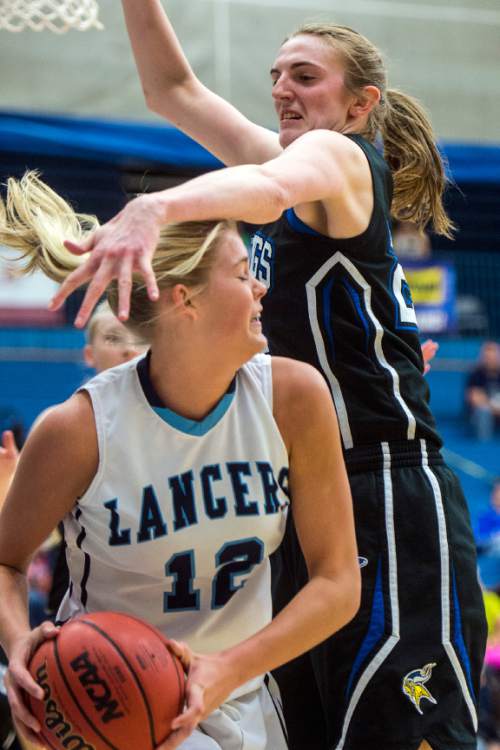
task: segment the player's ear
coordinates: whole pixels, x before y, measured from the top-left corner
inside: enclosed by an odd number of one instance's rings
[[[372,109],[379,103],[381,97],[381,93],[378,87],[372,85],[368,85],[363,88],[361,96],[356,96],[349,109],[349,114],[354,117],[360,117],[369,114]]]
[[[184,313],[192,317],[196,312],[196,308],[193,300],[194,298],[193,291],[183,284],[176,284],[171,291],[171,296],[174,307],[180,312]]]
[[[91,368],[95,368],[95,360],[94,356],[93,347],[91,344],[86,344],[84,348],[83,353],[84,361],[87,366]]]

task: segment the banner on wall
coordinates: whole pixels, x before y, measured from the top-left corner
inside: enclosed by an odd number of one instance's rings
[[[456,292],[456,275],[454,266],[447,262],[409,262],[404,265],[405,275],[411,291],[419,328],[422,333],[435,334],[453,332],[456,326],[455,306]]]
[[[64,311],[51,312],[47,308],[49,302],[59,285],[46,277],[42,272],[36,272],[27,276],[21,276],[14,258],[18,255],[15,251],[0,245],[0,325],[7,326],[25,325],[58,326],[64,324]]]

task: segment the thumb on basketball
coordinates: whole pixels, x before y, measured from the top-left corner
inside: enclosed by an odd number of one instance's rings
[[[168,642],[168,647],[176,657],[180,660],[183,667],[186,672],[188,671],[192,661],[192,652],[190,648],[184,643],[169,639]]]

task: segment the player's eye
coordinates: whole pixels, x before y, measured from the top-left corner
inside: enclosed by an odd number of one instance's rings
[[[104,339],[105,343],[109,345],[115,345],[115,346],[121,343],[122,339],[118,336],[113,334],[105,334]]]

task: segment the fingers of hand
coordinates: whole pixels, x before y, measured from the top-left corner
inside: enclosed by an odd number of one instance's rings
[[[14,727],[17,733],[22,739],[39,748],[45,748],[47,747],[39,735],[35,733],[27,726],[20,721],[16,721],[14,716]]]
[[[13,432],[10,430],[5,430],[2,434],[2,442],[3,448],[5,452],[6,457],[11,458],[16,458],[19,452],[15,440]]]
[[[42,700],[44,694],[42,689],[34,680],[26,666],[19,662],[11,660],[5,680],[8,687],[12,693],[12,697],[16,703],[23,704],[22,695],[23,690],[37,700]],[[9,695],[9,689],[7,694]]]
[[[96,273],[94,274],[85,294],[83,301],[80,307],[75,321],[75,325],[81,328],[86,324],[93,310],[110,282],[116,275],[114,271],[115,257],[105,257],[102,261]],[[68,280],[73,276],[76,272],[72,273]]]
[[[186,700],[187,706],[184,712],[173,720],[172,725],[172,730],[186,730],[191,732],[203,718],[205,709],[204,694],[204,687],[196,683],[190,684],[188,682]]]
[[[54,310],[58,310],[70,294],[76,289],[91,279],[94,273],[94,260],[91,258],[70,274],[63,282],[49,304],[49,309]]]
[[[87,253],[91,250],[94,245],[95,237],[93,236],[80,243],[76,243],[72,241],[67,240],[63,243],[66,248],[72,253],[76,255],[81,255]]]
[[[37,700],[42,700],[44,694],[42,689],[36,684],[27,671],[19,670],[14,667],[10,667],[5,679],[6,693],[11,709],[13,717],[36,733],[40,731],[41,727],[37,719],[32,715],[23,699],[23,690]]]
[[[138,263],[138,269],[145,281],[149,298],[153,301],[159,300],[159,290],[156,278],[152,268],[151,261],[142,256]]]
[[[180,660],[185,671],[187,672],[192,662],[192,652],[189,647],[185,643],[169,639],[168,646],[175,656]]]
[[[45,621],[32,632],[37,633],[38,637],[37,639],[37,643],[41,642],[44,640],[55,638],[60,632],[60,628],[56,626],[53,622],[49,621]]]
[[[129,316],[130,306],[130,299],[132,284],[132,271],[133,263],[132,256],[128,254],[123,256],[118,276],[118,290],[119,294],[118,305],[118,317],[123,322],[127,320]]]

